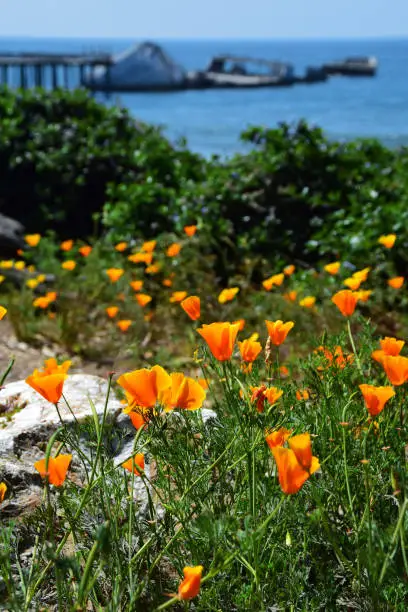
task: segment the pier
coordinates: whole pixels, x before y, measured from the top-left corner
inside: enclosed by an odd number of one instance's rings
[[[92,79],[92,75],[95,68],[100,67],[104,69],[108,82],[110,74],[110,68],[112,64],[112,56],[106,53],[90,54],[23,53],[19,54],[0,52],[0,85],[22,88],[40,87],[56,89],[61,87],[68,89],[73,84],[82,84],[86,75]]]

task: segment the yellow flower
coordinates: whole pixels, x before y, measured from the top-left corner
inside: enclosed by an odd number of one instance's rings
[[[25,238],[25,242],[31,247],[36,247],[39,243],[41,239],[41,235],[39,234],[29,234],[24,237]]]
[[[15,263],[14,268],[18,270],[24,270],[25,266],[25,262],[23,261],[19,261]]]
[[[0,306],[0,320],[2,320],[6,314],[7,313],[7,309],[2,306]]]
[[[313,296],[307,296],[305,297],[299,301],[299,305],[302,307],[307,308],[313,308],[314,304],[315,306],[316,298]]]
[[[63,262],[61,266],[64,270],[72,271],[74,270],[76,266],[76,262],[73,260],[66,260],[68,261]]]
[[[231,287],[233,288],[228,288],[221,291],[218,297],[218,299],[219,303],[223,304],[229,301],[233,300],[239,291],[239,287]]]
[[[336,262],[330,263],[324,266],[324,270],[329,274],[332,275],[336,275],[339,271],[341,264],[342,263],[338,261]]]
[[[396,234],[390,234],[386,235],[382,235],[378,240],[379,243],[385,247],[385,248],[390,249],[394,246],[396,239]]]
[[[28,279],[26,282],[26,286],[31,289],[35,289],[38,285],[39,284],[38,279]]]

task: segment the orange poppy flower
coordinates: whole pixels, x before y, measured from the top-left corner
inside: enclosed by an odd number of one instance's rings
[[[337,307],[340,311],[343,316],[347,317],[351,316],[354,312],[356,305],[358,301],[358,296],[355,292],[348,290],[342,290],[334,294],[331,300]]]
[[[392,385],[399,386],[405,383],[408,379],[408,358],[401,356],[393,356],[385,355],[382,360],[382,365],[389,380]]]
[[[306,296],[298,302],[301,307],[308,308],[313,308],[316,302],[316,298],[313,296]]]
[[[312,456],[311,443],[309,434],[300,434],[289,439],[289,444],[290,448],[285,448],[281,446],[274,447],[271,449],[277,465],[280,485],[282,490],[285,494],[293,494],[297,493],[310,476],[320,467],[317,457]]]
[[[116,326],[123,332],[129,331],[128,330],[132,324],[132,320],[128,319],[124,319],[117,321]]]
[[[341,264],[342,263],[338,261],[336,262],[330,263],[324,266],[324,270],[329,274],[334,276],[334,275],[338,274]]]
[[[79,248],[78,251],[83,257],[88,257],[92,251],[92,247],[88,245],[84,245]]]
[[[250,338],[245,340],[238,343],[239,348],[241,356],[244,362],[250,362],[250,363],[254,362],[262,350],[262,344]]]
[[[200,298],[197,296],[190,296],[181,301],[180,305],[186,313],[190,318],[191,320],[195,321],[200,318]]]
[[[59,401],[62,395],[64,382],[67,377],[66,372],[59,372],[47,374],[48,373],[42,373],[37,370],[35,370],[33,374],[28,377],[25,382],[29,385],[48,401],[55,404]]]
[[[238,324],[239,326],[239,331],[242,331],[244,329],[245,325],[245,321],[244,319],[240,319],[232,322],[234,324]]]
[[[252,393],[251,400],[252,404],[256,402],[256,406],[257,412],[262,413],[264,409],[265,400],[267,400],[270,405],[274,405],[283,394],[282,390],[275,387],[268,388],[264,385],[256,387],[250,387]]]
[[[216,359],[220,361],[225,361],[231,358],[235,342],[240,326],[239,324],[232,324],[228,322],[216,322],[209,325],[204,325],[196,330],[205,340],[211,352]]]
[[[388,280],[387,282],[390,287],[394,289],[399,289],[403,286],[404,282],[404,277],[400,276],[399,277],[395,277]]]
[[[59,455],[54,458],[49,456],[48,463],[48,467],[46,464],[46,459],[42,459],[34,464],[35,469],[39,472],[42,478],[48,478],[49,483],[57,487],[61,486],[64,483],[69,466],[72,460],[72,455],[68,454],[66,455]]]
[[[373,351],[371,357],[381,364],[385,355],[392,356],[398,356],[402,349],[405,344],[405,342],[392,337],[385,337],[384,339],[380,340],[381,350],[377,350]]]
[[[58,364],[55,358],[51,358],[44,361],[44,366],[42,371],[36,371],[37,373],[47,375],[58,373],[67,373],[72,364],[70,360],[65,361],[60,364]]]
[[[147,413],[140,410],[131,410],[128,414],[135,429],[138,430],[142,427],[143,427],[147,424],[149,419]]]
[[[143,307],[149,303],[151,302],[152,298],[150,295],[142,293],[140,293],[135,295],[135,298],[138,303],[141,307]]]
[[[109,318],[113,318],[118,314],[119,308],[120,307],[114,306],[110,306],[105,309],[105,311],[107,314]]]
[[[367,302],[369,298],[372,293],[372,290],[360,290],[358,291],[357,292],[357,297],[358,301],[363,302]]]
[[[159,402],[163,404],[166,412],[176,409],[196,410],[201,408],[206,396],[206,392],[200,384],[192,378],[184,376],[182,373],[172,373],[170,376],[171,381],[170,386],[160,391],[158,396]]]
[[[361,283],[360,279],[353,276],[344,280],[343,284],[348,287],[348,289],[355,291],[355,290],[359,289]]]
[[[138,476],[141,476],[144,470],[145,466],[144,458],[144,454],[138,453],[132,457],[123,463],[122,462],[122,467]]]
[[[283,427],[278,430],[270,432],[266,435],[265,439],[270,449],[274,448],[278,446],[283,446],[290,436],[291,436],[292,432]]]
[[[185,291],[174,291],[169,299],[169,301],[172,303],[179,303],[183,301],[187,296],[187,292]]]
[[[146,265],[150,265],[152,261],[154,255],[150,252],[138,252],[133,254],[132,254],[127,258],[129,262],[136,263],[145,263]]]
[[[45,309],[50,305],[51,301],[45,296],[40,296],[33,301],[33,306],[37,308]]]
[[[386,235],[382,235],[378,240],[379,243],[385,247],[385,248],[390,249],[394,246],[396,239],[396,234],[390,234]]]
[[[395,395],[393,387],[389,386],[385,386],[377,387],[372,385],[364,384],[360,384],[359,387],[363,395],[365,402],[367,408],[371,416],[376,416],[384,409],[385,403]]]
[[[273,322],[265,319],[265,322],[270,340],[275,346],[279,346],[285,341],[288,334],[295,324],[292,320],[285,323],[280,320]]]
[[[180,252],[182,247],[181,244],[177,243],[173,243],[167,248],[166,253],[166,255],[169,257],[173,257],[177,256]]]
[[[142,289],[144,281],[142,280],[134,280],[129,283],[131,288],[136,292],[138,292]]]
[[[167,287],[171,287],[173,283],[173,281],[169,278],[167,278],[162,281],[163,286]]]
[[[61,241],[60,248],[63,251],[70,251],[73,247],[74,241],[71,239],[70,239],[62,242]]]
[[[160,265],[156,264],[151,264],[150,266],[146,267],[145,272],[147,274],[153,275],[156,274],[160,271]]]
[[[361,282],[365,282],[367,280],[369,272],[370,272],[371,268],[372,267],[367,267],[363,269],[354,273],[353,273],[352,277],[357,279]]]
[[[76,266],[76,262],[73,260],[67,260],[61,264],[61,267],[65,270],[72,271],[74,270]]]
[[[178,590],[178,596],[180,600],[187,600],[191,599],[195,597],[199,594],[200,589],[203,566],[199,566],[189,567],[184,567],[183,571],[184,579],[180,584]]]
[[[4,501],[7,490],[7,487],[5,482],[0,482],[0,503],[2,503]]]
[[[41,235],[39,234],[29,234],[24,237],[26,243],[31,247],[36,247],[39,243],[41,239]]]
[[[293,264],[286,266],[283,271],[286,276],[290,276],[295,272],[296,268]]]
[[[145,408],[150,408],[154,407],[158,400],[159,393],[170,387],[171,383],[171,378],[167,372],[160,366],[156,365],[150,369],[141,369],[126,373],[120,376],[117,382],[127,393],[130,405]]]
[[[296,392],[296,398],[298,401],[305,400],[305,401],[309,399],[309,393],[307,389],[298,389]]]
[[[45,296],[50,302],[54,302],[57,298],[58,294],[56,291],[49,291],[51,292],[47,292]]]
[[[124,274],[124,270],[121,268],[110,268],[106,270],[106,273],[112,283],[116,283],[122,276]]]
[[[0,320],[2,320],[6,314],[7,313],[7,309],[5,307],[1,306],[0,307]]]
[[[218,297],[218,302],[222,304],[226,303],[227,302],[232,301],[239,291],[239,287],[231,287],[233,288],[228,288],[221,291]]]
[[[197,230],[197,225],[187,225],[189,226],[185,226],[183,229],[186,235],[190,237],[194,236]]]
[[[283,297],[286,301],[291,302],[295,302],[297,298],[297,291],[293,290],[283,294]]]
[[[124,241],[122,241],[115,245],[115,247],[114,247],[116,251],[121,252],[125,251],[128,246],[128,243]]]
[[[145,241],[140,249],[146,253],[152,253],[155,249],[157,242],[156,240],[152,240],[148,241]]]
[[[285,276],[282,272],[278,274],[273,275],[267,279],[264,280],[262,284],[265,290],[269,291],[275,286],[281,286],[284,280]]]

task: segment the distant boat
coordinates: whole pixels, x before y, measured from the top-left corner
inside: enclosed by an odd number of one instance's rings
[[[163,50],[160,46],[150,42],[145,42],[131,48],[120,54],[113,57],[110,65],[93,68],[83,79],[82,84],[91,90],[109,92],[168,91],[186,88],[186,73],[183,68],[177,65]]]
[[[323,68],[328,75],[364,76],[375,76],[378,68],[378,60],[374,57],[350,57],[340,61],[324,64]]]
[[[230,55],[223,55],[214,57],[206,70],[202,71],[189,72],[187,78],[189,88],[232,88],[237,87],[241,88],[281,86],[289,86],[295,83],[294,70],[292,64],[248,57],[242,57]]]

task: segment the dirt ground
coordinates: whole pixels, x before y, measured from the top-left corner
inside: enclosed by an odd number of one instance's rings
[[[47,345],[40,347],[31,346],[17,339],[10,323],[7,319],[3,319],[1,323],[0,332],[0,376],[5,370],[11,358],[16,359],[10,374],[7,378],[7,382],[24,379],[36,368],[41,368],[44,360],[53,357],[57,358],[62,357],[61,350],[58,346]],[[85,362],[76,357],[72,361],[71,373],[80,372],[102,376],[106,376],[108,369],[107,365],[103,365],[91,362]]]

